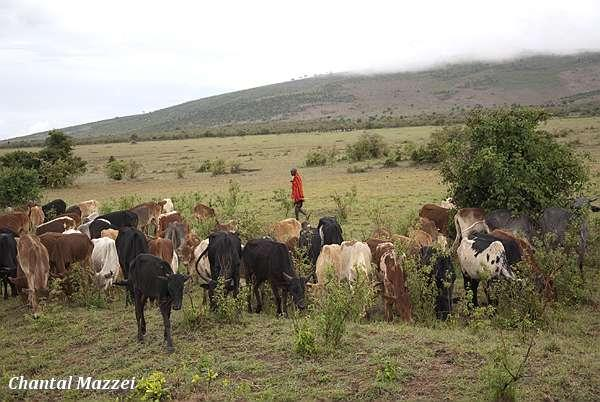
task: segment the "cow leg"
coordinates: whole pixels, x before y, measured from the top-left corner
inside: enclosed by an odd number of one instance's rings
[[[140,294],[136,293],[135,298],[135,308],[136,320],[138,327],[138,331],[137,338],[139,342],[143,342],[143,338],[145,331],[144,305],[147,299]]]
[[[173,352],[174,350],[171,334],[171,328],[170,317],[172,304],[170,300],[168,301],[164,301],[160,303],[160,310],[163,318],[164,330],[164,339],[167,344],[167,352]]]
[[[473,293],[473,305],[474,307],[478,307],[479,306],[478,302],[478,298],[477,296],[478,292],[479,280],[475,279],[471,279],[470,281],[471,285],[471,289]]]
[[[283,306],[283,312],[286,318],[288,317],[287,304],[288,306],[288,291],[287,287],[284,287],[282,290],[282,294],[283,302],[282,300]]]
[[[4,277],[0,279],[2,281],[3,289],[3,296],[4,300],[7,300],[8,298],[8,286],[7,284],[8,280]],[[13,294],[14,296],[14,293]]]
[[[251,282],[247,282],[247,286],[251,286],[252,288],[252,290],[248,292],[247,298],[247,302],[248,312],[251,313],[252,313],[252,293],[254,290],[253,284]]]
[[[260,284],[256,280],[253,284],[253,291],[257,301],[256,313],[260,313],[262,310],[263,304],[262,295],[260,289]]]
[[[279,294],[279,289],[273,284],[271,284],[272,291],[275,299],[277,310],[277,316],[281,316],[282,314],[281,298]]]

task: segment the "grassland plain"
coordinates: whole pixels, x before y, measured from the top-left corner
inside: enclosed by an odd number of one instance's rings
[[[501,338],[497,329],[489,326],[466,327],[443,322],[428,326],[375,321],[350,324],[348,333],[338,350],[308,358],[301,358],[293,352],[293,320],[275,318],[271,307],[265,315],[245,314],[241,325],[220,324],[204,315],[192,326],[184,311],[172,313],[175,353],[167,356],[162,345],[162,323],[156,307],[148,308],[148,336],[144,345],[135,342],[135,321],[132,309],[123,305],[122,293],[115,289],[103,308],[83,308],[52,300],[38,319],[33,320],[19,299],[0,302],[0,400],[22,399],[47,400],[67,398],[73,400],[110,400],[128,398],[129,394],[83,391],[10,392],[6,387],[10,377],[20,375],[35,378],[87,375],[99,378],[139,378],[157,370],[165,373],[168,389],[173,399],[279,400],[399,400],[482,400],[485,381],[482,375],[488,359],[502,339],[514,348],[515,355],[522,355],[525,349],[517,331],[507,331]],[[78,180],[75,187],[45,192],[45,200],[61,197],[70,202],[93,198],[102,201],[135,193],[144,199],[173,196],[199,190],[208,199],[226,190],[230,179],[239,182],[255,206],[260,207],[260,219],[268,224],[283,217],[271,198],[274,189],[289,187],[289,167],[298,165],[305,179],[307,206],[315,218],[333,211],[332,192],[345,192],[353,185],[357,186],[359,202],[344,228],[347,237],[364,238],[373,227],[370,211],[378,208],[390,223],[412,213],[423,203],[442,199],[445,190],[435,169],[403,163],[397,168],[381,169],[381,161],[369,162],[374,167],[365,173],[347,174],[348,161],[336,162],[324,167],[302,168],[304,157],[309,150],[334,147],[340,152],[359,136],[360,132],[260,136],[81,146],[75,152],[89,162],[89,172]],[[539,333],[525,375],[517,389],[522,400],[597,400],[600,390],[600,311],[597,282],[589,283],[592,303],[557,309],[555,319]],[[590,156],[593,184],[589,192],[599,192],[600,118],[550,120],[545,127]],[[110,155],[120,159],[135,160],[144,164],[144,172],[139,179],[121,182],[108,181],[103,166]],[[221,176],[193,172],[203,160],[218,158],[240,161],[248,173]],[[391,145],[408,141],[423,142],[436,127],[419,127],[377,130]],[[185,311],[201,303],[200,290],[191,285],[184,300]],[[192,377],[210,366],[218,376],[211,382],[192,383]],[[390,361],[396,369],[396,380],[383,382],[377,373]],[[184,179],[176,179],[177,168],[185,168]]]

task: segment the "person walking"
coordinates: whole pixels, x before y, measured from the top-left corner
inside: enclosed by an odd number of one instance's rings
[[[308,221],[309,215],[301,208],[303,207],[304,197],[302,179],[297,169],[292,167],[291,171],[292,179],[291,181],[292,185],[292,197],[294,204],[294,210],[296,219],[299,220],[299,214],[302,213]]]

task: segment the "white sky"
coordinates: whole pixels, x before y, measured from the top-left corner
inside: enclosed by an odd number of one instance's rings
[[[568,53],[600,49],[600,0],[542,1],[515,0],[491,1],[446,0],[386,1],[311,1],[236,1],[30,0],[0,0],[0,139],[38,131],[148,111],[220,93],[288,80],[293,77],[339,71],[371,71],[412,69],[442,62],[470,59],[500,59],[530,52]]]

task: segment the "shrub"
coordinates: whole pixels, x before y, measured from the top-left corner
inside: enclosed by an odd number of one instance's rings
[[[384,160],[383,167],[387,168],[391,168],[399,166],[395,158],[393,157],[388,157]]]
[[[136,194],[132,194],[134,195],[124,196],[116,199],[112,198],[102,202],[100,209],[100,213],[103,214],[119,210],[125,210],[130,209],[142,202],[142,198]]]
[[[354,184],[351,189],[343,194],[339,194],[335,191],[331,198],[334,202],[336,207],[336,215],[340,223],[346,222],[350,213],[357,203],[357,189]]]
[[[2,167],[0,170],[0,207],[21,205],[33,200],[37,200],[41,194],[38,173],[34,170],[18,167]]]
[[[328,154],[327,152],[319,150],[311,151],[306,154],[305,161],[305,167],[323,166],[327,164],[330,159],[335,157],[335,152],[332,154]]]
[[[204,160],[201,164],[196,170],[197,174],[198,173],[208,172],[212,170],[212,161],[210,160]]]
[[[425,144],[418,147],[414,147],[410,155],[411,160],[418,163],[438,163],[442,162],[448,158],[450,147],[453,144],[464,144],[467,139],[467,133],[464,127],[457,126],[446,127],[433,133],[428,143]]]
[[[233,174],[237,174],[241,172],[241,163],[237,161],[234,161],[230,163],[230,173]]]
[[[394,151],[393,158],[398,162],[408,160],[410,160],[412,154],[416,148],[416,146],[413,142],[409,141],[397,146]]]
[[[376,377],[377,382],[386,383],[397,381],[398,377],[398,368],[394,363],[389,360],[385,360],[382,367],[377,370]]]
[[[405,258],[403,267],[406,277],[406,283],[409,293],[412,306],[412,314],[414,321],[426,324],[433,324],[436,320],[435,306],[437,294],[436,282],[430,279],[432,267],[430,266],[419,267],[416,261],[411,258]]]
[[[154,371],[149,376],[141,378],[136,387],[136,392],[142,401],[161,401],[169,398],[170,394],[167,388],[165,387],[166,379],[163,373],[159,371]]]
[[[39,173],[41,184],[47,187],[60,187],[70,185],[74,182],[75,178],[85,173],[87,163],[79,157],[74,156],[71,138],[67,136],[59,130],[50,130],[43,147],[39,152],[39,157],[42,162],[41,169]]]
[[[316,300],[315,309],[317,324],[320,334],[324,341],[325,345],[332,349],[338,346],[342,338],[346,331],[346,325],[348,321],[354,321],[361,317],[372,305],[374,298],[373,288],[368,278],[365,277],[361,270],[358,270],[358,274],[356,279],[352,286],[346,281],[339,281],[335,278],[332,266],[327,268],[327,278],[323,286],[323,295]]]
[[[353,174],[360,173],[366,173],[371,167],[367,165],[362,165],[364,166],[358,165],[352,165],[347,168],[347,173]]]
[[[217,286],[214,292],[214,300],[216,304],[216,308],[212,312],[213,317],[218,321],[229,324],[237,324],[241,322],[245,310],[247,306],[246,302],[249,289],[246,287],[242,287],[238,295],[234,297],[233,295],[227,295],[225,289],[223,280],[220,278]]]
[[[63,288],[68,289],[67,293],[69,301],[81,307],[106,308],[107,302],[105,294],[96,284],[94,273],[89,269],[78,263],[72,264],[63,283]]]
[[[127,162],[126,172],[128,179],[133,179],[137,178],[142,171],[143,167],[144,166],[140,163],[134,160]]]
[[[295,336],[294,341],[294,351],[300,355],[305,357],[315,355],[317,351],[315,337],[313,330],[309,324],[308,320],[304,319],[294,319],[293,323],[293,327]]]
[[[127,164],[122,160],[114,160],[106,163],[106,174],[108,178],[119,181],[122,180],[127,168]]]
[[[227,173],[226,168],[226,164],[224,160],[222,159],[215,159],[211,164],[211,169],[210,167],[213,176],[219,175],[223,175]]]
[[[179,179],[183,179],[184,177],[185,169],[182,167],[180,167],[176,169],[176,177]]]
[[[350,161],[361,161],[369,159],[376,159],[388,154],[388,146],[381,135],[374,133],[366,133],[361,135],[358,141],[353,144],[347,146],[346,153]]]
[[[454,156],[444,161],[441,171],[443,181],[449,185],[451,195],[458,206],[475,206],[490,210],[507,208],[517,212],[536,213],[547,207],[568,204],[568,200],[584,186],[588,179],[588,172],[581,158],[568,146],[555,142],[551,135],[536,129],[537,125],[547,119],[547,114],[540,110],[514,107],[489,110],[476,110],[469,115],[467,122],[466,141],[458,141],[451,144],[447,151]]]
[[[294,205],[292,200],[288,191],[284,189],[278,189],[273,191],[273,195],[271,199],[279,208],[286,218],[287,218],[291,211]]]

